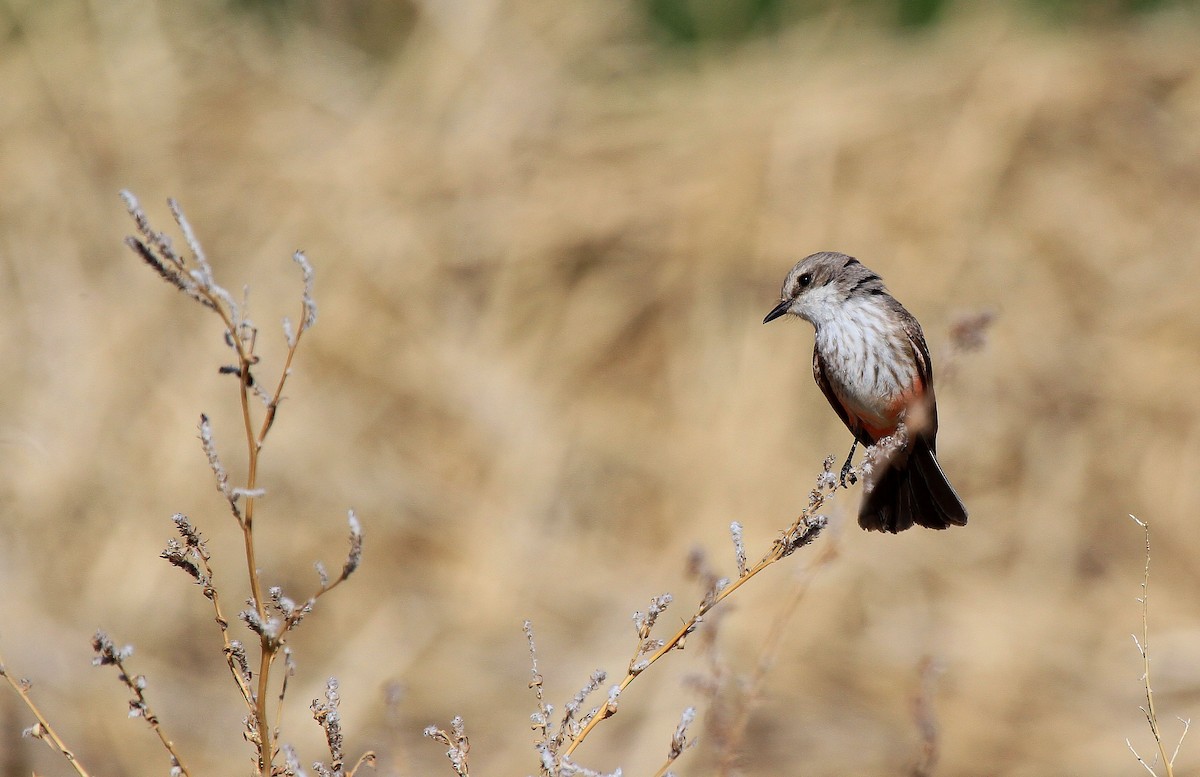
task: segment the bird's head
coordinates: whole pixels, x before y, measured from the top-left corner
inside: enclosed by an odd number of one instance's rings
[[[819,252],[800,260],[788,273],[781,288],[781,302],[771,310],[764,319],[764,324],[787,314],[795,315],[817,325],[834,315],[838,307],[852,297],[861,294],[885,293],[881,278],[852,257],[837,252]]]

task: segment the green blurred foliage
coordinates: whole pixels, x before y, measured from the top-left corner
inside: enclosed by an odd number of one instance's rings
[[[678,44],[736,40],[777,30],[786,24],[835,15],[902,30],[927,28],[940,22],[950,13],[980,5],[976,0],[806,0],[640,0],[645,14],[657,32],[670,42]],[[1197,0],[1012,0],[993,4],[1015,6],[1036,20],[1068,25],[1118,22],[1134,15],[1172,6],[1197,8]]]
[[[856,23],[907,31],[927,29],[941,23],[948,15],[983,5],[976,0],[631,0],[648,23],[652,36],[669,45],[693,45],[708,42],[734,42],[771,34],[793,24],[827,18],[851,19]],[[416,20],[418,8],[409,0],[226,0],[228,7],[255,16],[281,34],[294,24],[307,24],[318,27],[374,56],[387,56],[403,45]],[[1034,20],[1057,26],[1118,23],[1136,15],[1169,7],[1200,8],[1200,0],[988,0],[992,6],[1014,6]]]

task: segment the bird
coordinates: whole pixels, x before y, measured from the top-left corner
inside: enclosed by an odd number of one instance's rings
[[[941,469],[936,456],[937,413],[930,355],[920,323],[887,289],[879,275],[849,255],[827,251],[812,254],[797,262],[784,279],[778,304],[763,319],[764,324],[789,314],[804,319],[814,326],[813,372],[815,381],[854,439],[840,478],[844,487],[857,445],[871,446],[904,428],[904,434],[894,439],[901,444],[886,448],[867,471],[857,523],[865,530],[897,533],[917,525],[935,529],[966,525],[969,513]]]

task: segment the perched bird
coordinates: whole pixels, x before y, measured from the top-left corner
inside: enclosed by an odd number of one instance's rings
[[[783,283],[780,302],[764,319],[764,324],[789,313],[807,320],[816,328],[813,361],[814,379],[837,414],[855,437],[841,476],[844,485],[857,444],[870,445],[895,433],[902,421],[907,435],[904,443],[883,454],[868,474],[858,520],[862,529],[898,533],[916,524],[937,530],[967,523],[968,512],[935,460],[937,416],[930,356],[919,322],[886,290],[881,277],[854,258],[834,251],[809,255],[794,266]]]

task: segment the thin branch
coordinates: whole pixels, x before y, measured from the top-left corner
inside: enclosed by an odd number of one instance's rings
[[[464,720],[459,716],[455,716],[451,722],[451,731],[449,732],[432,725],[425,728],[423,734],[427,737],[447,747],[446,755],[450,762],[453,769],[458,777],[469,777],[469,758],[470,744],[465,732]]]
[[[653,777],[663,777],[674,762],[681,756],[683,752],[696,744],[696,740],[687,738],[687,730],[694,721],[696,716],[696,708],[688,707],[683,711],[678,725],[672,737],[670,749],[667,758],[660,768],[656,771]]]
[[[751,674],[744,686],[745,691],[729,729],[730,733],[720,755],[717,774],[724,775],[732,773],[733,762],[737,754],[737,749],[748,728],[751,715],[767,675],[773,665],[781,643],[792,618],[807,595],[817,572],[835,558],[838,552],[837,545],[833,542],[826,541],[818,555],[812,560],[803,577],[795,583],[791,594],[772,620],[771,627],[763,642]]]
[[[1126,742],[1127,746],[1138,762],[1140,764],[1152,775],[1158,777],[1152,766],[1146,762],[1133,746],[1128,738],[1126,738]]]
[[[1130,514],[1131,519],[1143,529],[1145,545],[1145,560],[1143,580],[1141,584],[1141,595],[1138,599],[1141,606],[1141,619],[1142,625],[1140,641],[1137,635],[1131,635],[1143,662],[1143,683],[1146,700],[1146,707],[1142,708],[1158,749],[1157,761],[1161,760],[1167,777],[1174,777],[1173,764],[1183,740],[1190,727],[1190,721],[1184,721],[1184,730],[1173,754],[1168,758],[1166,747],[1157,718],[1150,674],[1150,660],[1148,636],[1148,589],[1150,577],[1151,546],[1150,539],[1150,526]],[[1152,774],[1156,774],[1152,765],[1145,762],[1127,739],[1127,744],[1139,762]]]
[[[46,742],[51,748],[63,756],[70,764],[79,777],[92,777],[70,748],[69,749],[34,702],[29,694],[30,684],[26,681],[16,679],[8,672],[2,656],[0,656],[0,674],[18,695],[29,711],[33,714],[37,721],[37,725],[25,730],[27,735]]]
[[[1174,751],[1168,762],[1172,767],[1182,745],[1183,741],[1189,732],[1191,719],[1177,718],[1184,725],[1184,729],[1181,734]]]
[[[788,529],[775,540],[770,550],[753,566],[743,572],[732,582],[721,580],[704,598],[696,610],[673,635],[647,657],[642,659],[644,638],[640,639],[638,648],[629,664],[626,675],[619,684],[613,687],[608,701],[591,715],[584,726],[565,749],[564,756],[569,757],[599,724],[617,712],[616,699],[638,676],[672,650],[683,648],[687,637],[698,627],[707,613],[764,570],[815,540],[827,524],[827,519],[817,513],[835,493],[843,487],[832,471],[834,457],[827,457],[817,485],[809,494],[809,503]],[[885,445],[891,438],[884,438],[876,447]]]
[[[131,675],[125,666],[125,662],[132,653],[132,648],[117,649],[111,639],[103,632],[98,631],[93,638],[93,648],[96,654],[92,664],[99,666],[111,665],[117,667],[119,680],[133,693],[129,703],[131,717],[141,717],[147,722],[169,754],[173,768],[186,777],[190,777],[190,773],[179,754],[172,740],[167,737],[156,715],[148,704],[145,694],[146,680],[143,675]]]
[[[168,236],[154,230],[136,198],[125,190],[121,194],[139,235],[126,240],[131,249],[165,280],[217,314],[223,326],[225,342],[235,354],[236,363],[223,367],[221,372],[238,375],[241,414],[247,454],[245,487],[231,488],[213,442],[207,418],[201,417],[201,440],[220,489],[242,532],[247,578],[250,587],[249,610],[241,614],[244,621],[258,635],[260,650],[257,678],[250,672],[244,648],[226,635],[227,624],[210,584],[205,592],[213,603],[224,641],[227,660],[250,711],[247,736],[257,750],[259,775],[273,775],[279,729],[268,721],[272,666],[283,647],[283,636],[310,610],[315,600],[341,583],[356,569],[361,557],[362,535],[351,513],[351,550],[341,575],[331,583],[323,577],[320,590],[302,606],[288,613],[281,622],[270,617],[257,560],[254,530],[257,500],[262,493],[257,481],[264,440],[274,423],[302,334],[315,324],[317,312],[313,297],[314,271],[304,254],[297,251],[293,257],[302,274],[301,314],[297,328],[283,321],[288,350],[274,390],[268,397],[251,373],[260,360],[256,353],[257,330],[249,318],[245,294],[240,305],[226,289],[219,285],[199,240],[178,202],[169,199],[168,205],[191,256],[175,251]],[[206,578],[212,578],[205,559],[196,560],[179,555],[168,559],[200,581],[200,565]],[[264,401],[265,410],[260,421],[256,421],[251,396]],[[286,677],[281,687],[281,695],[286,689]]]
[[[315,720],[325,732],[327,745],[330,755],[329,772],[334,775],[342,775],[344,763],[343,738],[341,727],[339,686],[336,678],[331,677],[326,681],[325,702],[314,699],[310,706]]]
[[[283,715],[284,711],[284,703],[289,683],[289,679],[295,675],[296,665],[289,647],[284,647],[281,652],[283,656],[284,664],[284,670],[279,692],[277,698],[277,703],[275,717],[275,726],[280,729],[282,728]]]
[[[377,757],[375,751],[365,751],[359,758],[351,769],[346,772],[346,777],[353,777],[358,772],[359,768],[365,765],[373,768],[376,764]]]
[[[213,583],[213,573],[206,541],[185,515],[176,513],[174,521],[183,541],[182,545],[173,539],[160,556],[178,567],[185,569],[202,588],[203,595],[212,603],[215,621],[219,628],[223,643],[223,651],[232,676],[246,704],[253,710],[254,704],[244,649],[240,644],[230,639],[228,629],[228,620],[223,614],[217,589]]]

